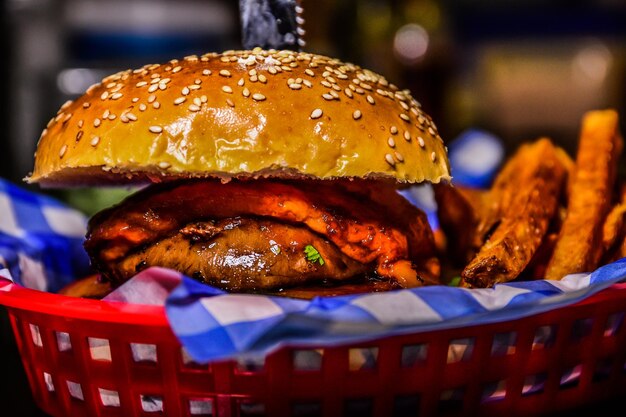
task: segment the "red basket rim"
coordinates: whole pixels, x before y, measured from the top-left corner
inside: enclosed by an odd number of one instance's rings
[[[158,326],[169,325],[162,306],[134,304],[110,301],[104,302],[100,300],[77,298],[25,288],[8,280],[0,278],[0,304],[12,308],[16,308],[36,312],[67,317],[114,323],[137,324],[152,326]]]
[[[10,308],[14,308],[47,314],[79,319],[115,323],[136,324],[152,326],[169,326],[164,307],[160,306],[140,304],[133,304],[120,302],[78,298],[40,291],[23,287],[0,277],[0,304]],[[607,297],[626,297],[626,282],[615,284],[574,304],[587,304],[601,301]],[[556,309],[567,308],[565,307],[556,307]]]

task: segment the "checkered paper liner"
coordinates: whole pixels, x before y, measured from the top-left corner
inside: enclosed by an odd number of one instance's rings
[[[318,347],[361,342],[395,335],[518,319],[576,302],[626,278],[626,258],[588,273],[570,275],[559,281],[542,280],[501,284],[489,289],[468,289],[440,286],[335,297],[319,297],[309,301],[272,296],[229,294],[164,268],[148,268],[107,297],[108,301],[147,304],[163,304],[172,329],[191,356],[198,362],[237,357],[260,357],[281,346],[290,345]],[[82,247],[87,219],[78,212],[49,197],[34,194],[0,179],[0,276],[30,288],[54,292],[73,280],[90,273],[87,257]]]

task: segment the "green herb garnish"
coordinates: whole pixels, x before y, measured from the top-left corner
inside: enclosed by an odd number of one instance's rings
[[[326,264],[321,255],[315,247],[311,245],[306,245],[304,251],[306,255],[307,260],[313,263],[318,262],[319,262],[320,266]]]
[[[449,281],[448,286],[459,287],[459,286],[461,282],[461,277],[459,276],[455,276]]]

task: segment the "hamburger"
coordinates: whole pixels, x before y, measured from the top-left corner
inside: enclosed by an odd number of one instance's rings
[[[65,103],[43,131],[36,152],[34,169],[28,181],[46,187],[102,186],[133,184],[143,187],[116,206],[103,210],[90,219],[84,246],[101,278],[116,287],[147,267],[158,266],[174,269],[202,282],[235,292],[276,292],[309,288],[327,288],[374,289],[407,288],[438,282],[439,266],[433,236],[425,215],[396,192],[398,188],[422,182],[436,183],[450,179],[446,149],[434,123],[407,90],[401,90],[382,76],[361,67],[317,54],[255,49],[194,56],[117,73],[92,86],[77,100]]]

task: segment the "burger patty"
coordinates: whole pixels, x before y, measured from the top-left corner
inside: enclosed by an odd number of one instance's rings
[[[114,272],[120,280],[127,280],[139,271],[150,266],[161,266],[177,270],[203,282],[232,291],[249,291],[290,287],[317,281],[344,281],[365,273],[366,265],[349,258],[330,242],[306,228],[263,219],[241,218],[231,218],[220,221],[196,222],[184,227],[174,235],[158,241],[122,259],[116,266]],[[315,262],[306,258],[306,247],[314,248],[320,256]]]
[[[283,182],[257,179],[253,181],[234,181],[224,184],[214,180],[194,180],[152,185],[130,197],[118,205],[99,213],[91,219],[85,245],[95,267],[117,283],[129,276],[115,271],[123,259],[175,235],[191,223],[243,217],[264,218],[305,228],[332,243],[340,253],[374,271],[380,276],[396,281],[405,288],[436,282],[438,275],[438,262],[435,256],[433,237],[423,212],[412,206],[394,191],[385,193],[383,198],[373,199],[361,185],[342,186],[334,181],[303,181]]]

